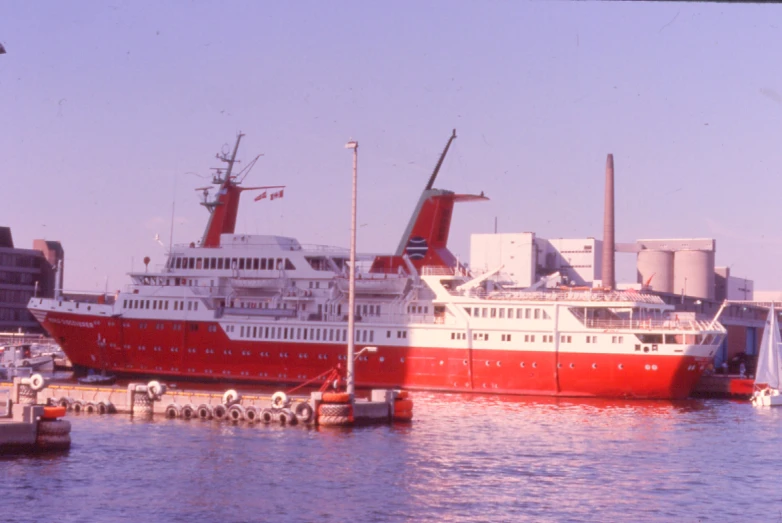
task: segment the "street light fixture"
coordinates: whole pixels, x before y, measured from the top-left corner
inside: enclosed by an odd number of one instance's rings
[[[344,147],[353,150],[352,193],[352,206],[351,213],[349,279],[349,298],[347,364],[347,393],[353,396],[355,392],[355,358],[354,354],[355,350],[355,275],[356,255],[357,189],[357,160],[358,142],[351,140]]]

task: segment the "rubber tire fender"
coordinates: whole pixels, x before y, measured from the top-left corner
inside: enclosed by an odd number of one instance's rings
[[[45,380],[41,374],[35,372],[30,378],[30,386],[33,391],[37,392],[41,390],[45,387]]]
[[[245,407],[244,415],[245,419],[248,423],[254,423],[258,421],[259,417],[259,413],[258,409],[254,406]]]
[[[213,417],[218,420],[224,420],[227,416],[227,409],[225,405],[219,404],[212,409],[213,413]]]
[[[168,419],[175,419],[180,417],[180,411],[179,407],[175,404],[169,404],[165,410],[165,417]]]
[[[235,423],[246,420],[245,413],[245,409],[242,405],[234,404],[228,408],[227,416],[229,420]]]
[[[311,405],[307,402],[301,402],[296,405],[294,412],[298,420],[303,423],[310,423],[313,419],[314,415],[314,411]]]
[[[295,414],[291,410],[286,408],[279,411],[277,415],[278,422],[283,425],[296,425],[298,421]]]
[[[47,421],[39,421],[37,428],[37,435],[66,435],[71,433],[71,425],[69,421],[63,420],[51,420]]]
[[[165,393],[165,387],[159,381],[154,380],[147,383],[147,393],[149,397],[152,401],[159,399],[161,395]]]
[[[275,408],[285,408],[290,406],[291,401],[285,392],[279,391],[273,394],[271,399],[272,407]]]
[[[265,408],[261,410],[260,415],[260,421],[265,424],[270,424],[274,419],[274,412],[269,408]]]
[[[208,420],[213,418],[213,412],[211,406],[206,404],[200,404],[196,410],[197,415],[199,419]]]
[[[181,411],[181,415],[182,419],[189,420],[195,417],[196,413],[196,412],[193,406],[189,404],[187,404],[182,407]]]
[[[241,396],[237,391],[233,389],[229,389],[223,394],[222,399],[224,405],[229,406],[241,401]]]

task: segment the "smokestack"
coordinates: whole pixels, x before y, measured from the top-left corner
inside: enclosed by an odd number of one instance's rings
[[[604,223],[602,265],[602,278],[603,286],[609,288],[613,289],[615,285],[614,256],[615,258],[614,197],[614,170],[613,155],[608,153],[606,165]]]

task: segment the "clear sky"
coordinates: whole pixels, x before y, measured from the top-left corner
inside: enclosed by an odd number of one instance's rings
[[[144,255],[161,264],[168,245],[173,201],[175,205],[174,243],[199,240],[208,217],[193,189],[202,185],[217,152],[233,143],[238,130],[246,134],[239,157],[246,160],[263,153],[248,183],[287,185],[283,200],[255,202],[245,194],[237,231],[295,236],[304,244],[349,245],[351,153],[343,147],[348,139],[359,140],[359,251],[394,251],[422,189],[453,127],[458,135],[435,186],[468,193],[486,192],[490,202],[457,204],[451,234],[451,250],[467,260],[470,233],[493,232],[496,216],[500,232],[532,231],[545,238],[602,236],[602,197],[606,153],[616,156],[617,242],[646,238],[712,237],[717,239],[717,265],[730,266],[733,274],[754,279],[758,290],[782,289],[780,217],[782,186],[782,6],[680,3],[364,2],[44,2],[6,1],[0,4],[0,39],[8,53],[0,56],[0,225],[11,226],[16,246],[29,248],[35,237],[61,241],[66,251],[66,289],[91,291],[122,288],[130,268],[141,269]],[[632,262],[619,279],[634,279]]]

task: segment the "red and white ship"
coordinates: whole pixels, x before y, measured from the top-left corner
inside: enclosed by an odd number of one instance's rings
[[[656,296],[632,292],[592,290],[507,290],[491,284],[487,275],[474,276],[462,267],[446,247],[454,202],[486,199],[431,188],[454,134],[439,159],[394,256],[364,257],[365,272],[357,272],[355,307],[355,347],[374,346],[378,351],[360,355],[355,364],[357,386],[482,393],[678,399],[689,395],[726,333],[721,324],[673,315],[673,308]],[[241,134],[223,172],[218,170],[213,181],[220,188],[214,200],[204,203],[211,215],[201,243],[173,247],[162,271],[130,273],[131,284],[116,296],[90,300],[31,298],[28,307],[77,367],[104,370],[120,375],[242,383],[300,383],[318,375],[346,359],[348,297],[347,288],[348,250],[304,245],[289,237],[234,233],[242,185],[232,171]]]

